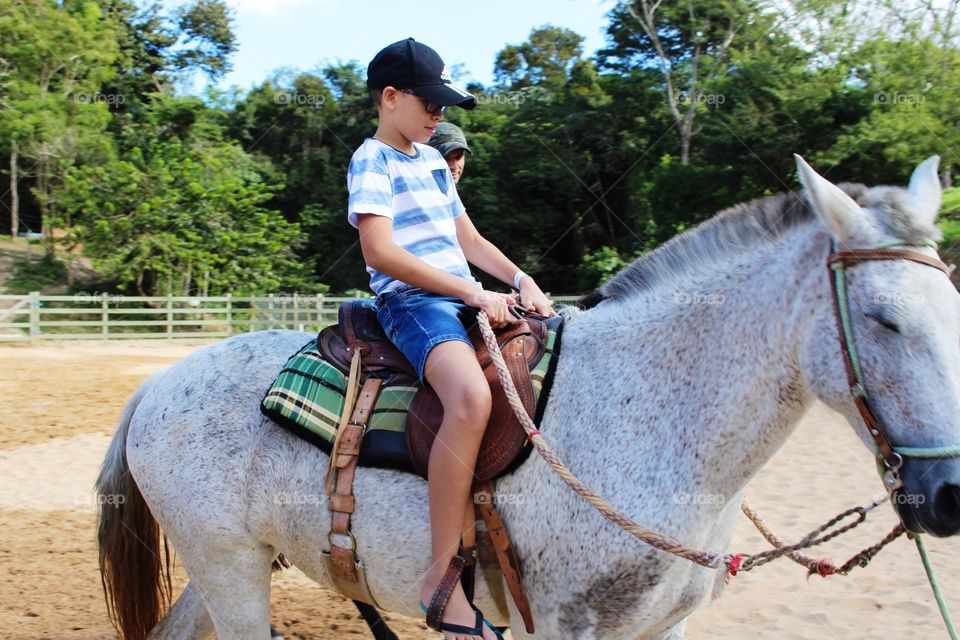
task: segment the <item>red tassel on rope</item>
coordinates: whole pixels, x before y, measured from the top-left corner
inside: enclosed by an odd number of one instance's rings
[[[808,575],[812,575],[815,573],[821,577],[827,577],[836,573],[836,568],[831,558],[823,558],[816,563],[814,567],[810,570]]]
[[[732,576],[736,576],[739,569],[742,563],[743,559],[743,554],[735,554],[728,563],[728,573]]]

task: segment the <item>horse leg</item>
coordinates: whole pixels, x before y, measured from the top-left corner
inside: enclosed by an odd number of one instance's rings
[[[373,634],[375,640],[400,640],[390,629],[378,610],[373,606],[364,602],[353,600],[354,603]]]
[[[195,594],[195,603],[204,607],[216,631],[218,640],[268,640],[272,637],[269,616],[269,604],[272,564],[277,553],[270,547],[200,549],[190,544],[187,550],[181,550],[183,564],[191,578],[190,586]],[[202,551],[201,555],[195,555],[193,551]]]
[[[657,636],[656,640],[683,640],[685,634],[685,630],[687,619],[684,618],[661,636]]]
[[[149,633],[149,640],[201,640],[210,636],[214,630],[214,626],[209,614],[199,598],[191,582],[187,586],[166,615],[154,629]]]

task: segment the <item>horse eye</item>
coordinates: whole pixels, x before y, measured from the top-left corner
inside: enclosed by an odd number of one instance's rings
[[[866,312],[864,315],[879,324],[885,328],[898,334],[900,333],[900,328],[897,324],[880,314],[875,312]]]

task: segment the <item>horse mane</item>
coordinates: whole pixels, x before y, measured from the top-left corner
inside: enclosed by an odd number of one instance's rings
[[[580,299],[575,306],[587,310],[606,299],[622,299],[682,281],[705,270],[722,268],[751,248],[776,244],[790,231],[817,220],[802,192],[789,192],[754,199],[725,209],[699,225],[672,238],[654,250],[641,256],[625,267],[598,289]],[[910,214],[911,195],[900,187],[876,187],[869,190],[864,184],[840,183],[839,187],[862,207],[876,212],[877,222],[893,236],[911,243],[921,244],[929,240],[940,240],[940,233],[934,224],[925,225]]]

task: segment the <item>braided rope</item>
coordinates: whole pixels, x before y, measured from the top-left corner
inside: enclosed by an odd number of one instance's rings
[[[786,546],[786,543],[768,528],[761,517],[749,504],[745,498],[741,504],[741,510],[749,519],[768,542],[775,548],[780,549]],[[822,575],[827,571],[826,560],[819,560],[794,551],[789,551],[783,554],[798,564],[807,568],[810,572]]]

